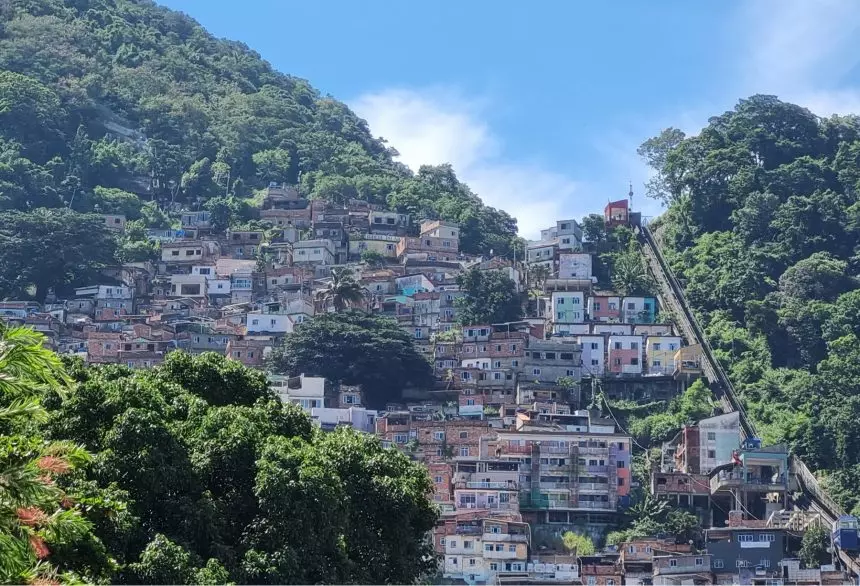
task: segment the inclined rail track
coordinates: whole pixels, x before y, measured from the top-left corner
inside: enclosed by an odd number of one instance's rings
[[[702,367],[711,389],[722,406],[724,412],[738,411],[743,435],[748,438],[757,436],[755,425],[748,417],[741,402],[737,397],[730,380],[717,360],[709,343],[690,308],[685,298],[683,289],[663,256],[659,246],[647,226],[642,226],[637,231],[650,270],[656,281],[661,293],[661,300],[664,305],[669,307],[677,318],[677,324],[689,344],[701,344],[703,359]],[[806,508],[819,512],[825,520],[832,524],[839,516],[846,514],[844,510],[827,495],[813,474],[797,456],[790,455],[790,468],[796,479],[799,489],[809,502]],[[860,562],[847,552],[839,550],[838,554],[845,567],[860,577]]]

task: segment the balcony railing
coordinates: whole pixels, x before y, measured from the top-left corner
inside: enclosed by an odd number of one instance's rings
[[[528,535],[524,534],[494,533],[484,533],[482,539],[485,542],[505,542],[528,543]]]
[[[493,481],[489,482],[479,481],[470,481],[462,482],[463,481],[455,483],[455,488],[478,489],[497,489],[518,490],[518,483],[513,481]]]
[[[546,446],[540,446],[540,454],[570,454],[570,447]]]
[[[721,490],[737,488],[741,488],[763,492],[778,492],[786,490],[786,476],[782,474],[775,477],[769,477],[749,476],[745,479],[742,473],[736,472],[722,472],[711,478],[710,483],[711,491],[714,492]]]
[[[578,453],[583,455],[592,454],[596,455],[607,454],[609,451],[609,447],[598,447],[593,446],[589,447],[578,447]]]

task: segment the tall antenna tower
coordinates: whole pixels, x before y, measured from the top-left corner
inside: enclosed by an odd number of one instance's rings
[[[633,194],[634,196],[632,185],[632,181],[629,181],[629,190],[628,194],[629,200],[629,206],[631,212],[633,209]]]

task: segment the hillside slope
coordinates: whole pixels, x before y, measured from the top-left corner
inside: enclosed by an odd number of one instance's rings
[[[806,463],[824,474],[831,493],[846,509],[860,511],[854,486],[860,478],[860,445],[855,427],[860,415],[860,294],[858,287],[860,220],[860,121],[856,116],[820,119],[804,108],[761,95],[740,101],[734,110],[713,118],[697,137],[687,137],[672,128],[645,143],[640,151],[659,173],[649,187],[652,195],[665,199],[670,209],[651,226],[670,253],[670,263],[684,281],[688,300],[695,306],[716,351],[768,442],[786,442]]]
[[[307,196],[337,201],[357,196],[419,217],[439,217],[463,224],[461,247],[465,252],[508,252],[516,236],[516,221],[504,212],[484,206],[447,165],[423,168],[416,174],[393,160],[396,151],[371,133],[366,124],[342,103],[321,94],[304,80],[279,73],[244,44],[214,38],[191,18],[144,0],[3,0],[0,4],[0,210],[70,206],[78,211],[110,211],[115,201],[96,188],[117,188],[150,199],[198,204],[217,195],[252,196],[254,191],[272,182],[298,184]]]

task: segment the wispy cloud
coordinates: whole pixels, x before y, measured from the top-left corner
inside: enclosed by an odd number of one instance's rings
[[[741,41],[746,51],[738,55],[741,86],[747,93],[771,93],[808,107],[820,115],[857,111],[860,104],[860,88],[846,82],[848,76],[860,63],[860,3],[853,0],[760,0],[755,2],[746,2],[738,15],[738,27],[742,34]]]
[[[489,205],[505,210],[517,218],[521,236],[532,238],[539,236],[539,231],[562,217],[579,217],[594,210],[588,201],[576,202],[579,185],[572,177],[550,170],[536,161],[512,161],[505,158],[505,142],[489,127],[485,114],[488,102],[465,97],[450,89],[434,88],[423,90],[390,89],[363,95],[351,103],[354,110],[369,123],[373,133],[384,137],[400,152],[400,161],[416,171],[422,164],[451,163],[460,178]]]

